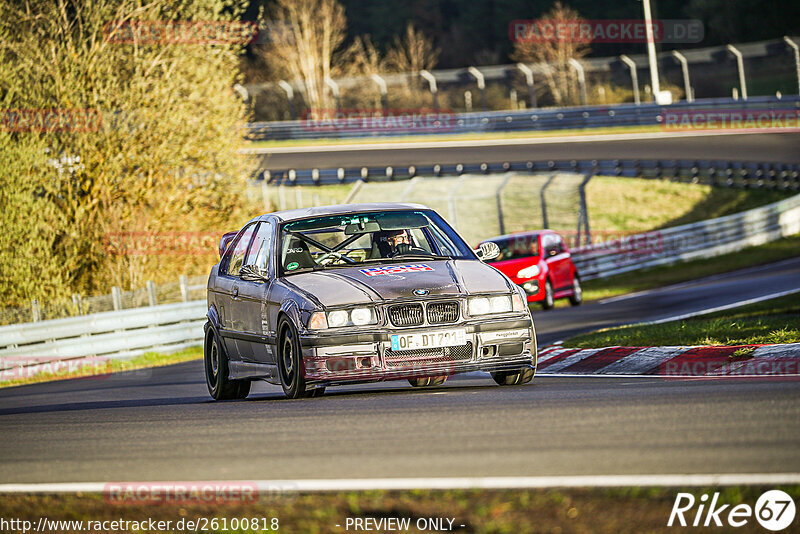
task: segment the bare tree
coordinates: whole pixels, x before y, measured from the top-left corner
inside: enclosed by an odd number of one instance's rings
[[[412,23],[408,23],[402,39],[399,35],[395,37],[393,47],[387,52],[386,61],[388,68],[400,72],[410,72],[415,74],[425,69],[431,69],[435,67],[440,51],[434,47],[433,42],[420,30],[416,30]]]
[[[574,70],[568,62],[572,59],[579,59],[590,53],[590,47],[586,42],[574,38],[570,35],[565,35],[563,39],[557,37],[550,39],[544,38],[518,39],[514,45],[514,51],[511,57],[516,61],[527,63],[544,63],[548,65],[544,70],[544,81],[551,94],[556,105],[565,105],[577,103],[578,95]],[[549,24],[565,24],[574,28],[579,27],[581,22],[585,22],[577,11],[557,1],[550,10],[541,18],[534,21],[534,28],[541,28]]]
[[[343,7],[335,0],[277,0],[272,13],[270,45],[263,48],[261,52],[266,60],[276,72],[290,80],[302,80],[307,104],[313,109],[317,109],[330,107],[330,95],[326,90],[325,79],[332,74],[333,55],[344,39],[346,28],[346,19]]]

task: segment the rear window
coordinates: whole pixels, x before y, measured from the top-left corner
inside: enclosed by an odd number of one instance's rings
[[[500,255],[496,258],[486,263],[493,263],[521,258],[530,257],[539,255],[539,251],[537,235],[519,235],[504,238],[493,239],[489,241],[496,243],[500,249]]]

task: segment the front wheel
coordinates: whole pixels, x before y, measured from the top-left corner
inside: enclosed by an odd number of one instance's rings
[[[545,287],[545,297],[542,303],[542,309],[547,310],[554,308],[554,294],[552,286],[550,280],[546,280]]]
[[[204,363],[207,387],[210,394],[214,400],[224,400],[243,399],[247,397],[250,391],[251,384],[250,380],[233,380],[229,378],[229,372],[228,359],[213,329],[209,328],[204,346]]]
[[[282,388],[286,396],[291,399],[305,398],[317,396],[315,389],[307,389],[302,366],[302,357],[298,333],[294,326],[288,318],[284,317],[279,320],[278,329],[279,334],[278,341],[278,365]],[[322,389],[321,394],[325,391],[321,388],[317,389]]]
[[[569,300],[572,306],[576,306],[580,305],[583,301],[582,289],[580,281],[577,277],[573,277],[573,293]]]
[[[443,385],[446,381],[448,377],[446,376],[440,376],[436,377],[430,377],[414,378],[408,379],[411,386],[416,387],[425,387],[438,386]]]
[[[529,383],[533,378],[535,374],[535,369],[528,367],[517,371],[505,371],[491,372],[491,376],[498,385],[504,386],[521,385]]]

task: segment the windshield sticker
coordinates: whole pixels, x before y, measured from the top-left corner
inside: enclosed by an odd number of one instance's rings
[[[293,263],[289,263],[286,267],[287,270],[294,270],[298,268],[299,267],[299,263],[295,262],[291,262]]]
[[[368,276],[373,276],[406,273],[413,273],[427,271],[433,271],[434,269],[425,264],[413,264],[409,265],[402,265],[381,267],[377,267],[362,269],[359,271]]]

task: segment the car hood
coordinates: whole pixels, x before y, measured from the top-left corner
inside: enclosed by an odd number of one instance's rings
[[[436,296],[455,296],[481,293],[510,292],[512,283],[497,270],[476,260],[440,260],[436,261],[419,261],[406,263],[372,264],[356,267],[337,267],[329,270],[295,274],[285,278],[288,282],[312,296],[324,306],[329,307],[375,303],[397,299]],[[428,291],[423,295],[415,295],[414,290]]]

